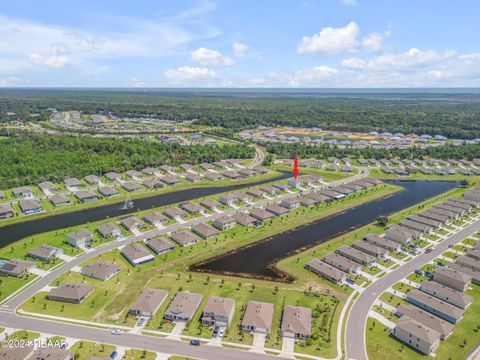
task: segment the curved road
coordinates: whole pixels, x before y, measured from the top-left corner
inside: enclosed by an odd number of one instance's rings
[[[369,311],[378,297],[390,287],[413,272],[418,268],[433,260],[449,248],[449,245],[454,245],[474,233],[480,229],[480,220],[478,220],[435,246],[433,251],[419,255],[390,273],[376,281],[364,290],[354,302],[349,312],[346,324],[345,341],[347,359],[354,360],[368,360],[366,349],[366,327]]]

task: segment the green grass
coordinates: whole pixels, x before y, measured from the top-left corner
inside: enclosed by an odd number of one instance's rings
[[[124,356],[123,356],[122,360],[155,360],[156,358],[156,353],[154,352],[143,350],[136,349],[132,349],[127,351],[126,351]]]
[[[39,276],[30,274],[24,278],[20,278],[8,276],[0,276],[0,302],[2,301],[15,292],[24,286],[28,284],[39,277]]]
[[[466,310],[465,315],[456,325],[452,334],[445,340],[441,341],[440,346],[437,350],[435,359],[443,360],[456,359],[463,359],[467,357],[480,342],[480,325],[478,321],[478,314],[480,311],[480,286],[475,285],[466,293],[474,298],[472,305]],[[389,360],[393,359],[408,360],[424,359],[427,357],[419,353],[410,348],[406,345],[402,347],[401,342],[389,335],[384,326],[377,322],[373,328],[373,319],[369,318],[367,325],[367,351],[370,360]]]
[[[399,297],[390,293],[383,293],[380,297],[379,299],[383,302],[388,304],[394,307],[396,307],[400,304],[408,305],[407,304],[409,303]]]
[[[415,289],[416,288],[412,286],[404,283],[402,282],[398,282],[392,286],[393,289],[399,291],[403,293],[407,293],[407,292]]]
[[[447,251],[442,254],[442,255],[448,258],[455,259],[459,256],[455,253],[451,251]]]
[[[27,331],[25,330],[18,330],[8,336],[7,340],[23,340],[27,341],[37,339],[40,337],[40,333]]]
[[[75,355],[74,356],[76,360],[86,360],[89,356],[104,357],[109,357],[112,352],[116,349],[114,345],[101,344],[97,344],[92,342],[84,341],[78,341],[70,348],[70,352]]]

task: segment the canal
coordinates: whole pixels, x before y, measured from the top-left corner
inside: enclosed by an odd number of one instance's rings
[[[277,269],[275,264],[281,259],[289,256],[301,249],[310,247],[324,242],[372,222],[380,215],[387,215],[404,209],[459,186],[459,182],[435,181],[389,181],[389,183],[403,187],[401,191],[395,193],[390,196],[369,202],[347,210],[274,236],[192,266],[191,270],[242,276],[248,276],[267,279],[292,281],[288,275],[281,272]]]
[[[291,173],[284,173],[276,177],[251,183],[233,185],[217,187],[213,186],[207,187],[199,187],[165,193],[133,200],[133,208],[127,209],[123,208],[123,203],[116,203],[63,214],[49,216],[19,223],[8,225],[0,228],[0,248],[14,242],[33,235],[97,221],[107,218],[111,218],[137,212],[137,210],[146,210],[217,194],[266,183],[291,177]]]

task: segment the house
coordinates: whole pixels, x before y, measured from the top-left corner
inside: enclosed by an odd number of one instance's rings
[[[472,283],[480,285],[480,271],[472,269],[456,263],[453,262],[449,263],[448,268],[458,271],[462,273],[471,277],[472,279],[471,281]]]
[[[175,177],[171,176],[166,176],[162,178],[161,177],[161,181],[165,183],[167,185],[175,185],[181,182],[180,181],[180,180]]]
[[[336,192],[330,189],[324,189],[319,192],[319,194],[335,199],[341,199],[345,197],[345,195],[341,193]]]
[[[358,263],[338,254],[334,253],[329,253],[324,257],[323,261],[328,264],[335,267],[344,272],[356,274],[360,269],[361,271],[361,265]]]
[[[455,261],[457,264],[470,268],[474,270],[480,271],[480,261],[470,256],[462,255],[463,256],[458,256]]]
[[[153,317],[158,310],[164,302],[168,296],[168,292],[164,290],[158,289],[147,288],[142,292],[129,309],[129,313],[135,316]]]
[[[202,179],[201,175],[189,173],[185,175],[185,179],[193,183],[200,182]]]
[[[82,303],[85,299],[87,297],[92,293],[94,289],[92,285],[86,284],[63,284],[51,289],[47,296],[49,300],[78,304]]]
[[[422,353],[428,355],[432,355],[439,346],[440,342],[441,334],[434,330],[429,328],[405,315],[404,314],[397,322],[395,327],[392,332],[392,335],[401,341]]]
[[[142,182],[145,187],[152,189],[158,189],[163,187],[163,185],[161,181],[157,179],[146,179]]]
[[[73,178],[68,178],[64,180],[64,185],[67,187],[72,188],[82,186],[82,182],[76,178],[72,177]]]
[[[29,251],[27,254],[29,257],[43,261],[48,261],[54,258],[55,258],[64,253],[64,250],[56,247],[45,244],[43,244]]]
[[[125,172],[125,174],[129,177],[135,180],[137,180],[141,178],[142,177],[142,173],[138,171],[134,170],[130,170]]]
[[[264,209],[269,212],[275,214],[273,215],[279,216],[286,215],[290,210],[287,208],[274,204],[270,204],[272,205],[266,205]]]
[[[90,243],[93,239],[93,235],[89,232],[85,230],[80,230],[73,233],[68,234],[67,237],[67,243],[75,247],[89,247]]]
[[[264,195],[266,193],[259,189],[251,189],[247,191],[247,195],[248,194],[256,198],[262,198]]]
[[[413,239],[412,233],[403,229],[397,228],[393,228],[389,227],[386,231],[384,237],[386,239],[391,240],[403,245],[406,245],[412,241]]]
[[[231,322],[232,322],[235,308],[235,301],[230,298],[226,298],[213,296],[208,298],[202,314],[201,320],[202,324],[211,326],[220,327],[228,327]]]
[[[303,184],[303,180],[300,178],[289,178],[287,181],[287,185],[290,187],[297,188],[301,187]]]
[[[39,347],[28,360],[74,360],[74,355],[67,349],[56,347]]]
[[[410,229],[412,229],[421,233],[429,233],[433,228],[429,225],[406,219],[407,220],[402,220],[400,223],[400,225],[406,227]]]
[[[215,219],[213,226],[218,229],[222,231],[226,231],[236,226],[236,220],[232,216],[228,216],[224,215],[226,216],[221,216]]]
[[[234,171],[226,171],[222,174],[226,177],[230,179],[235,180],[242,179],[243,177],[238,173]]]
[[[202,206],[206,208],[206,209],[213,210],[217,209],[222,206],[219,202],[216,201],[211,199],[206,199],[208,200],[204,200],[199,204]]]
[[[364,266],[368,266],[372,265],[376,258],[372,256],[352,247],[344,246],[340,246],[342,247],[337,248],[336,253],[337,253]]]
[[[272,186],[280,191],[287,192],[289,188],[288,185],[287,185],[283,183],[276,183],[272,185]]]
[[[0,205],[0,219],[5,219],[10,218],[14,216],[14,211],[10,204],[4,204]]]
[[[130,231],[137,230],[145,226],[144,222],[138,218],[134,216],[131,216],[120,220],[120,224],[126,229]]]
[[[304,266],[309,270],[326,279],[336,284],[341,285],[345,283],[346,279],[346,273],[324,262],[317,259],[313,259]]]
[[[470,305],[473,300],[471,296],[470,296],[434,281],[423,281],[420,285],[420,290],[424,292],[434,296],[444,301],[461,308],[466,309]]]
[[[18,346],[14,347],[15,346],[9,347],[11,346],[4,346],[0,347],[0,359],[5,360],[26,360],[30,358],[30,356],[34,350],[34,346],[21,346],[23,347]]]
[[[99,200],[100,198],[98,195],[93,192],[89,191],[78,191],[74,192],[75,197],[80,201],[80,202],[85,203],[93,202]]]
[[[203,169],[207,171],[210,170],[212,170],[216,167],[209,163],[202,163],[201,162],[200,167]]]
[[[163,211],[163,214],[170,218],[174,219],[177,218],[183,219],[184,218],[188,215],[187,212],[179,208],[173,207],[169,208],[168,208]]]
[[[464,273],[455,269],[442,267],[435,270],[433,276],[433,280],[439,283],[447,286],[453,289],[461,292],[465,292],[470,286],[472,278]]]
[[[101,195],[107,198],[111,198],[111,197],[119,195],[121,193],[113,186],[100,186],[98,190]]]
[[[230,206],[234,204],[239,201],[239,200],[236,194],[232,193],[226,193],[228,194],[221,195],[220,198],[220,203]]]
[[[406,295],[406,301],[407,301],[453,324],[457,323],[464,315],[464,310],[458,307],[441,300],[426,293],[417,289],[409,291]]]
[[[191,226],[191,230],[198,235],[205,239],[209,239],[219,235],[219,230],[205,223],[200,223]]]
[[[448,216],[437,213],[436,213],[429,211],[425,211],[419,214],[420,217],[423,217],[429,219],[435,220],[443,223],[447,223],[448,222],[450,218]]]
[[[389,251],[381,247],[372,244],[364,240],[358,240],[352,244],[352,247],[365,253],[375,257],[385,258],[389,253]]]
[[[371,244],[385,249],[389,251],[400,251],[401,247],[401,244],[392,240],[384,239],[386,238],[382,237],[372,234],[367,234],[364,238],[365,241]]]
[[[138,183],[134,182],[125,182],[121,185],[124,190],[128,192],[135,192],[141,190],[142,188]]]
[[[108,280],[120,272],[121,268],[115,264],[111,264],[99,261],[86,265],[81,268],[81,274],[90,277],[98,279],[104,281]]]
[[[53,183],[49,181],[45,181],[38,184],[39,188],[44,191],[53,192],[57,190],[57,186]]]
[[[281,321],[281,330],[284,337],[303,339],[309,338],[311,334],[311,324],[312,320],[311,309],[306,307],[295,306],[285,305],[284,308],[283,315]]]
[[[160,225],[161,225],[167,221],[167,217],[162,214],[157,212],[154,212],[152,213],[147,214],[144,216],[144,220],[148,223],[155,226]]]
[[[54,206],[58,206],[67,205],[71,203],[70,199],[64,194],[57,194],[50,196],[49,199],[52,203]]]
[[[178,292],[170,304],[165,313],[164,318],[168,320],[175,321],[188,321],[192,319],[201,302],[202,298],[201,294],[186,292]]]
[[[440,221],[429,218],[421,217],[423,216],[414,215],[410,215],[406,218],[409,220],[423,224],[427,225],[435,229],[439,228],[441,227],[443,223]]]
[[[145,242],[147,246],[148,247],[157,255],[165,253],[174,249],[175,245],[165,237],[155,237],[157,238],[147,239]]]
[[[280,190],[279,189],[274,187],[270,185],[266,185],[260,188],[260,190],[264,192],[264,193],[272,196],[278,194]]]
[[[136,266],[143,264],[150,261],[154,261],[154,257],[143,245],[136,243],[138,244],[133,244],[127,245],[121,250],[121,254],[128,260],[131,265]]]
[[[27,275],[31,269],[35,267],[35,263],[23,260],[17,259],[10,259],[8,260],[4,260],[0,261],[0,274],[3,275],[18,277],[23,277]]]
[[[287,199],[283,199],[280,204],[280,206],[284,207],[290,210],[293,210],[299,207],[300,207],[300,200],[297,198],[289,198]]]
[[[409,305],[399,304],[396,309],[395,315],[399,317],[405,315],[411,318],[425,326],[434,330],[440,333],[441,339],[445,339],[452,333],[454,329],[454,325],[417,307]]]
[[[122,234],[120,228],[119,228],[112,223],[105,223],[107,224],[102,224],[97,227],[97,230],[101,236],[105,238],[112,237],[117,237],[121,235]]]
[[[202,206],[196,203],[185,203],[180,206],[181,208],[191,214],[198,214],[202,212],[203,208]]]
[[[271,330],[272,323],[274,311],[274,306],[272,303],[268,303],[255,301],[249,301],[244,315],[242,321],[241,325],[242,329],[255,332],[268,334]]]
[[[83,178],[90,184],[99,184],[101,181],[99,177],[95,175],[88,175]]]
[[[260,225],[261,222],[253,217],[247,214],[243,213],[237,213],[231,216],[235,219],[236,222],[243,226],[256,226]]]
[[[271,218],[275,216],[272,212],[269,212],[259,208],[254,208],[249,210],[249,215],[254,218],[261,222],[262,222]]]
[[[121,180],[121,175],[115,172],[109,172],[105,174],[105,176],[106,178],[112,181],[116,181]]]
[[[30,215],[44,212],[42,205],[40,200],[30,199],[26,199],[24,200],[20,200],[19,203],[20,208],[24,215]]]
[[[194,166],[189,164],[183,163],[184,164],[180,164],[179,167],[183,170],[187,172],[188,171],[194,170]]]
[[[478,261],[479,259],[480,261],[480,250],[476,249],[470,249],[465,252],[466,256],[470,257]]]
[[[147,175],[156,175],[158,172],[158,170],[152,167],[148,167],[143,169],[142,168],[142,173],[146,174]]]
[[[253,170],[247,168],[243,168],[243,169],[238,170],[238,173],[241,175],[245,176],[249,177],[247,176],[252,176],[256,174],[257,173]]]
[[[179,230],[171,233],[170,235],[174,241],[178,243],[179,245],[184,247],[187,246],[197,243],[198,239],[199,238],[192,233],[186,230]]]
[[[204,173],[204,178],[211,181],[218,181],[224,179],[224,176],[218,173],[215,173],[209,172],[205,174]]]
[[[29,187],[24,186],[22,187],[17,187],[13,189],[12,190],[12,195],[15,197],[22,197],[26,199],[30,199],[33,198],[34,195],[32,189]]]

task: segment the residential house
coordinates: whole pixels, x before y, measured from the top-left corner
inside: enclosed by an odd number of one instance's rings
[[[141,190],[142,188],[138,183],[129,181],[131,182],[125,182],[121,185],[124,190],[128,192],[135,192]]]
[[[28,275],[29,271],[35,267],[35,263],[23,260],[17,259],[11,259],[5,260],[0,261],[0,274],[8,276],[21,277]]]
[[[90,277],[104,281],[108,280],[120,272],[121,268],[115,264],[111,264],[99,261],[86,265],[81,268],[81,274]]]
[[[283,199],[280,204],[280,206],[284,207],[290,210],[293,210],[299,207],[300,207],[300,200],[297,198],[286,198],[288,199]]]
[[[170,218],[174,219],[178,218],[182,219],[186,217],[188,214],[187,212],[179,208],[173,207],[169,208],[168,208],[163,211],[163,214]]]
[[[5,219],[9,218],[14,217],[14,211],[10,204],[1,204],[0,207],[0,219]]]
[[[88,203],[100,200],[100,197],[95,193],[91,191],[78,191],[74,192],[75,197],[81,202],[84,203]]]
[[[434,296],[444,301],[461,308],[466,309],[470,305],[472,301],[472,297],[461,292],[453,289],[447,286],[441,284],[435,281],[423,281],[420,285],[420,290],[424,292]]]
[[[269,212],[272,213],[277,216],[281,216],[285,215],[290,211],[288,208],[274,204],[270,204],[272,205],[266,205],[264,209]]]
[[[81,247],[89,247],[90,243],[93,239],[93,234],[85,230],[80,230],[75,232],[74,232],[67,235],[67,243],[68,243],[73,246],[78,248]]]
[[[100,186],[98,190],[101,195],[107,198],[111,198],[120,194],[120,192],[113,186]]]
[[[147,288],[142,292],[132,305],[129,310],[130,314],[136,316],[153,317],[158,310],[164,302],[168,296],[168,292],[164,290],[158,289]]]
[[[425,326],[434,330],[440,333],[441,339],[445,339],[452,333],[454,329],[454,325],[415,306],[399,304],[396,309],[395,315],[399,317],[405,315],[411,318]]]
[[[262,222],[271,218],[275,216],[272,212],[269,212],[259,208],[253,208],[249,210],[249,215],[254,218],[261,222]]]
[[[281,322],[281,330],[284,337],[303,339],[309,338],[311,334],[311,327],[312,317],[310,308],[297,306],[286,305],[284,308],[283,314]]]
[[[274,306],[272,303],[268,303],[255,301],[250,301],[247,303],[247,307],[241,323],[242,329],[255,332],[262,333],[270,333],[273,319],[274,310]]]
[[[235,301],[230,298],[226,298],[213,296],[208,298],[202,314],[201,321],[204,325],[208,325],[218,327],[228,327],[232,321],[234,313],[235,307]]]
[[[145,226],[144,222],[138,218],[134,216],[130,216],[128,217],[120,220],[120,224],[126,229],[130,231],[138,230],[139,229]]]
[[[243,226],[256,226],[260,225],[261,221],[247,214],[241,212],[233,215],[232,216],[235,220],[238,223]]]
[[[213,210],[217,209],[222,206],[219,202],[216,201],[211,199],[206,199],[208,200],[204,200],[199,204],[209,210]]]
[[[202,299],[202,295],[194,293],[186,292],[178,292],[170,304],[165,313],[164,318],[168,320],[175,321],[188,321],[192,319],[200,304]]]
[[[447,286],[453,289],[461,292],[465,292],[469,287],[471,283],[472,277],[464,273],[453,268],[447,268],[443,267],[435,270],[433,276],[433,280],[439,283]]]
[[[81,181],[76,178],[72,177],[73,178],[68,178],[64,180],[64,185],[69,188],[74,188],[79,187],[83,185]]]
[[[405,315],[404,314],[397,322],[395,327],[392,332],[392,335],[401,341],[420,352],[429,356],[433,354],[440,344],[441,334],[434,330],[429,328]]]
[[[215,219],[213,226],[218,229],[222,231],[226,231],[236,226],[236,221],[234,217],[225,215],[219,217]]]
[[[121,250],[121,254],[128,260],[131,265],[136,266],[143,264],[150,261],[154,261],[154,257],[143,245],[136,243],[138,244],[131,244],[127,245]]]
[[[180,206],[183,210],[184,210],[191,214],[199,214],[203,211],[203,207],[200,205],[196,203],[185,203]]]
[[[167,220],[167,217],[162,214],[157,212],[152,212],[154,213],[149,213],[144,216],[144,220],[148,223],[152,225],[156,226],[164,224]]]
[[[200,223],[191,226],[191,230],[195,233],[201,237],[205,239],[209,239],[219,235],[219,230],[205,223]]]
[[[19,202],[19,206],[24,215],[30,215],[44,212],[41,201],[40,200],[32,199],[26,199],[24,200],[20,200]]]
[[[55,258],[64,253],[64,250],[50,245],[44,244],[41,245],[27,252],[27,254],[29,257],[43,261],[48,261]]]
[[[115,225],[112,223],[105,223],[107,224],[102,224],[97,227],[97,230],[101,236],[105,238],[112,237],[117,237],[121,235],[122,234],[120,228],[119,228]]]
[[[365,253],[375,257],[385,258],[389,253],[389,251],[381,247],[372,244],[364,240],[358,240],[352,244],[352,247]]]
[[[341,285],[345,283],[347,276],[344,272],[324,262],[317,259],[313,259],[305,265],[306,269],[307,269],[328,280],[336,284]]]
[[[347,258],[336,253],[329,253],[324,257],[323,261],[328,264],[335,267],[344,272],[354,274],[358,273],[361,268],[360,264]]]
[[[49,300],[78,304],[82,303],[93,291],[95,289],[89,284],[63,284],[51,289],[47,296]]]
[[[180,230],[176,231],[173,231],[170,235],[174,241],[178,243],[179,245],[184,247],[187,246],[194,244],[198,242],[198,237],[196,236],[192,233],[186,230]]]
[[[415,289],[409,291],[406,295],[406,301],[407,301],[423,309],[428,311],[433,314],[448,321],[453,324],[455,324],[462,318],[464,314],[464,310],[458,307],[446,302],[441,300],[422,291]]]
[[[356,249],[352,247],[344,246],[340,246],[342,247],[337,248],[336,253],[337,253],[364,266],[369,266],[373,264],[375,260],[375,257]]]
[[[54,206],[58,206],[69,205],[71,202],[69,198],[64,194],[55,194],[51,196],[50,195],[49,199],[52,203]]]

